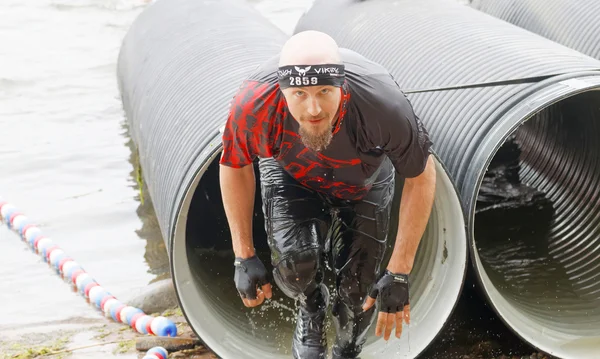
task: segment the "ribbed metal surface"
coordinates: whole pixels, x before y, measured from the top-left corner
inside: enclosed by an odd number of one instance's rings
[[[560,357],[571,358],[593,358],[600,350],[600,300],[598,280],[600,276],[600,214],[598,195],[600,178],[598,130],[600,97],[598,92],[576,96],[571,100],[560,102],[568,91],[575,94],[584,82],[568,82],[573,90],[563,90],[564,79],[592,76],[600,66],[597,60],[535,34],[453,1],[316,0],[313,6],[300,20],[295,32],[311,29],[323,31],[333,36],[341,46],[350,48],[387,67],[404,90],[412,93],[408,96],[431,134],[436,152],[444,162],[460,190],[468,221],[468,231],[479,277],[488,298],[499,314],[516,332],[535,346]],[[524,251],[517,251],[508,237],[496,247],[480,248],[474,234],[476,201],[481,177],[489,161],[506,136],[524,122],[516,135],[522,151],[520,174],[523,182],[545,193],[555,208],[548,235],[534,244],[546,253],[537,261],[526,257]],[[572,75],[557,76],[545,81],[441,91],[412,92],[418,90],[567,73]],[[527,122],[528,111],[555,102],[559,103],[543,111]],[[543,94],[533,103],[526,102],[538,92]],[[510,226],[497,219],[493,225]],[[557,272],[564,273],[564,278],[556,276]],[[586,75],[574,73],[590,70]]]
[[[504,20],[595,58],[600,59],[600,1],[593,0],[469,0],[471,6],[488,14]]]
[[[124,40],[118,63],[118,74],[124,106],[131,133],[139,152],[144,179],[147,183],[164,239],[168,242],[171,234],[176,206],[181,200],[184,179],[196,172],[202,161],[196,161],[207,141],[212,139],[225,123],[230,100],[243,79],[261,62],[276,54],[286,37],[283,33],[243,1],[229,0],[159,0],[151,5],[136,19]]]
[[[516,216],[504,211],[499,212],[503,222],[500,226],[490,222],[495,220],[489,217],[479,225],[488,227],[480,230],[476,238],[488,275],[492,277],[497,288],[523,314],[546,326],[558,330],[564,335],[587,337],[597,336],[600,331],[600,197],[600,115],[600,92],[589,92],[560,102],[547,108],[522,125],[513,135],[520,149],[519,174],[521,182],[541,192],[552,204],[552,214],[548,213],[542,202],[535,202],[539,207],[530,211],[521,209]],[[481,238],[493,232],[490,238]],[[537,216],[531,211],[538,211]]]
[[[591,93],[569,101],[564,101],[552,107],[524,125],[517,133],[517,140],[523,151],[520,173],[522,181],[546,194],[553,204],[555,214],[549,230],[548,239],[548,255],[561,263],[574,293],[600,305],[600,155],[600,93]],[[590,312],[596,308],[590,306]]]
[[[492,18],[466,6],[447,1],[420,1],[400,0],[396,1],[316,0],[309,12],[301,18],[295,32],[310,28],[327,32],[337,40],[340,46],[348,47],[387,67],[404,90],[422,89],[504,80],[594,69],[600,69],[600,62],[506,23]],[[489,131],[497,117],[491,115],[497,111],[502,112],[516,94],[527,89],[531,84],[515,85],[414,94],[409,96],[429,130],[435,145],[435,149],[451,172],[460,190],[464,181],[469,157],[476,151],[481,140]]]

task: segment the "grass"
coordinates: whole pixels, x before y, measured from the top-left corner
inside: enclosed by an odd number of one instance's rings
[[[123,354],[128,352],[134,348],[135,348],[135,343],[136,343],[135,339],[131,339],[131,340],[122,341],[117,344],[117,346],[113,352],[115,354]]]
[[[64,349],[66,345],[70,340],[68,337],[61,337],[50,343],[46,345],[40,345],[32,347],[28,347],[22,344],[17,343],[12,345],[10,349],[12,353],[3,353],[1,359],[30,359],[52,354],[56,352]],[[60,359],[64,357],[63,355],[57,355],[52,358]]]
[[[112,333],[106,329],[106,325],[105,324],[102,328],[98,328],[95,330],[99,333],[95,336],[94,335],[94,339],[104,339]]]
[[[162,313],[160,315],[165,317],[178,316],[183,316],[183,314],[181,308],[177,307],[175,308],[171,308],[166,310]]]
[[[142,206],[144,203],[144,197],[143,188],[144,184],[143,180],[142,169],[141,164],[139,160],[139,154],[136,150],[135,163],[136,161],[135,167],[136,171],[136,180],[139,190],[140,202]]]

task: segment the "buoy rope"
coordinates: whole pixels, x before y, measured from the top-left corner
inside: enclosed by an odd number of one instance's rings
[[[106,317],[120,323],[126,324],[140,333],[145,335],[166,336],[173,337],[177,336],[177,328],[174,322],[163,316],[153,317],[146,314],[140,309],[124,304],[104,288],[78,263],[64,252],[60,247],[55,244],[51,238],[45,236],[40,228],[30,220],[12,204],[4,201],[0,197],[0,221],[19,236],[30,247],[33,252],[37,254],[69,284],[73,285],[79,294],[104,313]]]

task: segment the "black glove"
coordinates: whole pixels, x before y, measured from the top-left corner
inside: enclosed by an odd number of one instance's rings
[[[404,306],[409,304],[409,284],[408,275],[404,274],[395,274],[386,270],[384,274],[374,286],[369,295],[373,298],[377,298],[377,305],[380,311],[380,312],[391,313],[400,312],[404,310]]]
[[[269,283],[267,276],[268,273],[264,265],[256,255],[246,259],[236,257],[234,264],[235,270],[234,280],[238,291],[241,297],[253,300],[257,298],[257,293],[256,286],[260,287]]]

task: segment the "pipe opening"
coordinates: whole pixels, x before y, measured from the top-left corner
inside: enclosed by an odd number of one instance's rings
[[[254,309],[246,308],[238,296],[234,283],[233,255],[229,230],[221,199],[218,176],[220,153],[215,153],[207,162],[192,184],[182,206],[176,225],[171,259],[175,284],[183,311],[193,328],[206,345],[223,358],[290,358],[291,340],[296,320],[296,307],[294,302],[285,296],[273,281],[273,299]],[[375,325],[373,325],[361,358],[389,357],[396,358],[414,357],[428,346],[448,319],[458,298],[466,267],[467,251],[464,221],[457,192],[445,171],[436,160],[438,175],[438,188],[433,211],[418,253],[416,264],[411,275],[411,309],[410,346],[407,335],[386,346],[383,340],[374,336]],[[255,166],[257,184],[253,227],[255,248],[268,271],[272,270],[264,228],[258,171]],[[329,351],[335,339],[330,306],[327,324]],[[397,213],[399,206],[400,190],[397,185],[393,211]],[[326,281],[334,298],[332,275],[327,273]],[[398,220],[393,218],[390,233],[394,239]],[[390,255],[394,240],[390,240],[387,254]]]
[[[600,228],[600,91],[591,91],[567,98],[539,112],[520,126],[505,142],[495,155],[486,172],[478,195],[474,229],[476,250],[479,259],[476,263],[489,296],[501,316],[525,338],[535,338],[541,349],[548,351],[592,353],[589,349],[600,350]]]

